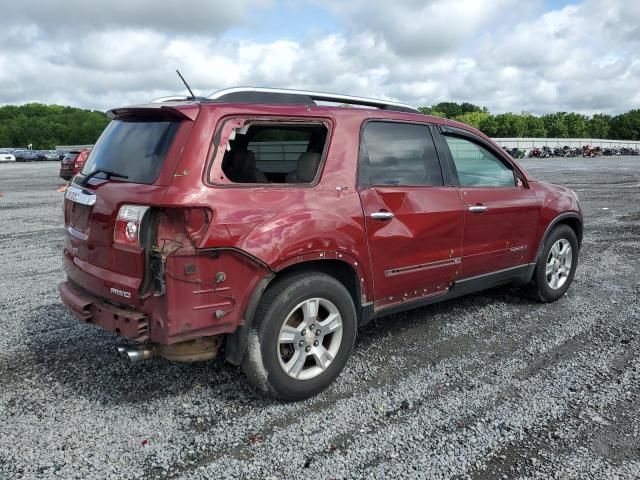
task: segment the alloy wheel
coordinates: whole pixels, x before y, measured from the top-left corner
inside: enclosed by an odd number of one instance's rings
[[[280,366],[287,375],[298,380],[308,380],[316,377],[326,370],[338,353],[342,339],[343,327],[342,318],[338,309],[331,301],[323,298],[311,298],[302,302],[292,309],[285,319],[278,335],[278,356]]]
[[[573,254],[571,246],[568,240],[561,238],[554,243],[550,251],[547,259],[545,273],[548,286],[552,289],[556,290],[562,288],[570,274],[572,266]]]

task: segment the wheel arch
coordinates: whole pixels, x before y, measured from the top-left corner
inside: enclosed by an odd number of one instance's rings
[[[227,336],[225,348],[225,359],[235,365],[240,365],[247,347],[249,334],[253,323],[254,315],[261,298],[267,290],[278,282],[290,276],[307,272],[318,272],[326,274],[334,278],[343,284],[353,299],[359,324],[365,323],[370,317],[370,307],[372,303],[367,295],[365,278],[362,273],[360,263],[340,253],[332,252],[321,252],[312,256],[315,258],[301,258],[281,264],[277,270],[262,279],[254,290],[245,311],[245,322],[237,328],[235,332]]]
[[[583,235],[583,222],[581,217],[578,213],[572,212],[568,212],[556,216],[548,225],[545,230],[545,231],[540,240],[535,259],[536,263],[540,256],[544,247],[546,240],[554,228],[559,225],[564,224],[570,227],[575,233],[578,241],[578,245],[581,246]]]

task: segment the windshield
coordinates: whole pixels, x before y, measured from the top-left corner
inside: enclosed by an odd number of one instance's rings
[[[118,180],[136,183],[151,184],[155,182],[171,144],[180,124],[178,121],[125,119],[111,121],[93,148],[82,170],[82,175],[88,175],[98,169],[104,169],[121,174],[129,178],[118,178]],[[107,178],[103,173],[97,173],[95,178]]]

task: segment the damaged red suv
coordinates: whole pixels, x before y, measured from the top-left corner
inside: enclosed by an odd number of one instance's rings
[[[569,189],[536,181],[495,143],[474,128],[452,121],[423,115],[409,106],[365,98],[286,90],[240,88],[221,91],[207,98],[178,98],[111,110],[110,122],[66,192],[64,263],[68,279],[58,286],[65,305],[79,318],[130,340],[118,350],[133,361],[158,355],[178,362],[213,359],[223,350],[225,360],[242,367],[249,379],[262,390],[286,401],[306,398],[323,390],[340,374],[353,348],[358,328],[374,318],[446,300],[500,284],[520,284],[543,303],[557,300],[567,291],[575,273],[582,236],[582,215],[577,196]],[[356,109],[326,103],[355,104]]]

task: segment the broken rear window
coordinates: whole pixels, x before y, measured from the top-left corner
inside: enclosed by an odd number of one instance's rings
[[[327,127],[321,123],[301,123],[291,124],[280,122],[264,122],[260,121],[236,130],[230,140],[222,162],[222,169],[227,179],[234,183],[287,184],[296,184],[313,183],[318,173],[327,138]]]

